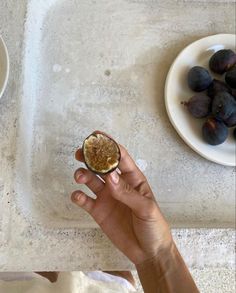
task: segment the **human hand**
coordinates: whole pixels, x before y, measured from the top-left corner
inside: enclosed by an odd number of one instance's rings
[[[73,192],[71,197],[73,202],[85,210],[90,214],[113,243],[120,250],[136,265],[162,252],[166,252],[172,245],[173,240],[168,225],[160,211],[147,180],[123,146],[119,145],[121,152],[121,160],[119,166],[120,174],[116,171],[106,175],[99,177],[90,170],[84,168],[80,168],[76,171],[74,176],[77,183],[82,184],[86,184],[91,191],[96,195],[96,199],[92,199],[80,190]],[[76,159],[84,163],[82,149],[78,149],[76,153]]]

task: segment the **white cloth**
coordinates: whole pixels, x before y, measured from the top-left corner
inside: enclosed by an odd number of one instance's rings
[[[57,282],[51,283],[45,278],[33,273],[31,274],[27,274],[15,273],[7,276],[7,275],[0,274],[0,278],[5,280],[0,280],[0,293],[68,293],[127,293],[135,291],[134,287],[127,281],[122,278],[113,276],[110,279],[107,273],[98,272],[93,273],[91,272],[86,275],[82,272],[60,272]]]
[[[105,273],[101,271],[91,271],[93,272],[89,272],[85,273],[88,277],[94,280],[107,282],[110,283],[118,283],[122,285],[130,291],[128,292],[134,292],[136,291],[132,284],[125,279],[121,277],[112,275],[107,273]]]

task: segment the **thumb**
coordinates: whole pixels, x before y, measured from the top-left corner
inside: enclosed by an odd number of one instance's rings
[[[136,213],[138,214],[142,213],[143,210],[150,200],[140,194],[127,183],[126,183],[120,175],[115,171],[113,171],[113,172],[109,174],[104,178],[105,180],[105,186],[109,189],[109,193],[110,193],[112,197],[128,206],[131,209]]]

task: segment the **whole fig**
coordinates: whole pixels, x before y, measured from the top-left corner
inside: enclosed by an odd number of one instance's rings
[[[227,139],[228,133],[228,129],[223,122],[216,120],[218,119],[212,118],[210,118],[203,124],[202,131],[203,138],[208,144],[213,145],[217,145],[221,144]]]
[[[187,107],[190,113],[196,118],[203,118],[207,116],[210,113],[211,109],[211,98],[207,96],[207,95],[203,93],[199,93],[191,97],[188,102],[184,103]]]
[[[213,54],[209,61],[209,66],[212,71],[219,74],[222,74],[227,71],[236,64],[236,55],[232,50],[228,49],[222,49]]]
[[[224,120],[228,119],[232,113],[236,112],[236,102],[233,96],[230,94],[226,92],[218,92],[212,102],[212,113],[215,117],[219,119]]]
[[[208,88],[212,81],[212,78],[209,73],[205,68],[198,66],[194,66],[189,70],[187,79],[189,87],[194,91],[199,92],[204,90]]]

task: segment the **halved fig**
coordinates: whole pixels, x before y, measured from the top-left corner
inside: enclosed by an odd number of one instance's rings
[[[117,143],[113,139],[102,133],[93,133],[87,137],[84,141],[82,149],[86,166],[92,171],[98,174],[106,174],[113,171],[117,168],[120,161],[121,156],[119,147]]]

